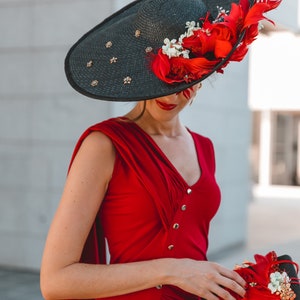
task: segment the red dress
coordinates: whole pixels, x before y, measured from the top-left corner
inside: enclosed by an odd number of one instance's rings
[[[95,125],[85,131],[79,140],[73,155],[73,159],[85,137],[93,131],[100,131],[111,139],[116,149],[116,156],[113,174],[107,192],[85,246],[82,256],[82,262],[95,264],[106,263],[105,258],[104,236],[107,240],[110,254],[110,264],[140,261],[166,257],[179,258],[190,258],[198,260],[206,260],[206,254],[208,246],[208,238],[209,224],[220,204],[220,191],[215,179],[215,162],[213,146],[209,139],[190,131],[194,141],[201,170],[201,176],[195,184],[189,186],[151,137],[136,124],[123,118],[113,118]],[[125,300],[131,300],[135,299],[144,300],[175,300],[184,299],[192,300],[201,298],[192,295],[172,286],[164,286],[160,289],[154,288],[122,296],[100,299]]]

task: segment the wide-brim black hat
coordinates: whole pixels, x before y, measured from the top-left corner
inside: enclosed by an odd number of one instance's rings
[[[159,79],[150,68],[151,52],[155,53],[162,47],[165,39],[177,39],[186,29],[186,21],[193,21],[198,22],[206,17],[208,12],[217,15],[217,6],[229,9],[233,1],[213,0],[136,0],[106,19],[83,36],[68,52],[65,62],[65,71],[69,82],[75,90],[89,97],[102,100],[121,101],[136,101],[156,98],[182,91],[203,80],[222,67],[227,61],[238,45],[242,37],[237,37],[237,41],[230,53],[202,77],[192,81],[169,84]]]

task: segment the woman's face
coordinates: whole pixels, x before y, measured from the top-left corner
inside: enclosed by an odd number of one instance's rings
[[[187,105],[194,99],[199,88],[201,87],[201,83],[198,83],[190,88],[179,93],[173,94],[152,100],[147,101],[146,108],[147,112],[154,116],[159,115],[168,116],[170,117],[175,116]]]

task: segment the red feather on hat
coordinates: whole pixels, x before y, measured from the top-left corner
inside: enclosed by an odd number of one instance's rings
[[[222,73],[224,69],[230,61],[241,61],[247,53],[249,45],[255,40],[258,34],[259,30],[258,26],[260,21],[264,19],[274,24],[274,22],[264,16],[265,13],[278,7],[282,0],[256,0],[255,4],[250,8],[249,0],[240,0],[240,4],[232,3],[231,10],[229,14],[221,10],[218,16],[214,22],[209,22],[209,14],[203,21],[202,26],[195,27],[194,24],[189,28],[189,32],[182,35],[177,42],[167,40],[168,44],[166,49],[161,49],[154,56],[152,63],[152,69],[157,77],[168,84],[184,82],[190,82],[198,80],[205,75],[210,73],[224,59],[224,64],[216,71]],[[244,34],[243,38],[239,42],[239,37]],[[230,53],[234,48],[234,53]]]

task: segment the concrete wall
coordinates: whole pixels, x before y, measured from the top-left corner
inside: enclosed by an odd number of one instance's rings
[[[65,79],[63,65],[65,55],[70,46],[84,33],[112,11],[113,1],[93,0],[66,0],[6,1],[0,0],[0,99],[1,103],[0,116],[0,245],[0,264],[29,268],[39,268],[41,255],[47,231],[61,193],[70,156],[76,139],[87,126],[104,118],[110,114],[110,106],[104,102],[90,101],[80,96],[70,88]]]
[[[267,17],[269,17],[277,23],[275,24],[279,24],[284,28],[286,28],[291,31],[300,33],[299,32],[300,24],[300,1],[298,0],[283,0],[279,7],[275,10],[270,12]]]
[[[38,269],[46,235],[61,193],[69,160],[77,138],[86,127],[111,116],[121,114],[130,108],[130,104],[114,104],[88,99],[78,94],[71,89],[65,79],[63,67],[64,58],[69,47],[84,33],[117,8],[130,1],[93,0],[0,0],[0,99],[1,103],[0,116],[0,265]],[[245,241],[246,237],[246,210],[250,195],[248,170],[249,116],[247,105],[247,61],[240,64],[233,64],[226,69],[225,75],[215,76],[205,82],[197,100],[183,113],[183,120],[192,129],[212,138],[215,144],[217,159],[217,176],[223,192],[223,204],[211,228],[211,253],[216,253],[223,249]]]

